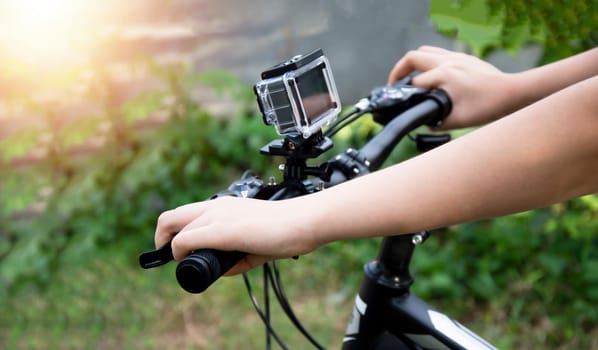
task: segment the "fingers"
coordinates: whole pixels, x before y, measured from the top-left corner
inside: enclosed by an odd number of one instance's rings
[[[222,241],[221,235],[208,234],[211,232],[220,232],[214,226],[219,224],[207,224],[195,228],[185,229],[180,232],[173,238],[171,243],[174,259],[178,261],[189,255],[193,251],[199,247],[204,248],[209,248],[218,249],[227,242]],[[234,246],[226,250],[235,250]]]
[[[389,76],[388,83],[391,84],[403,77],[414,71],[426,71],[433,68],[439,64],[439,58],[437,54],[423,51],[410,51],[396,63]]]
[[[437,69],[433,69],[426,72],[416,75],[412,80],[412,85],[428,89],[436,88],[440,88],[442,84],[445,75]]]
[[[398,61],[389,74],[388,83],[391,84],[398,80],[415,71],[425,72],[436,67],[441,64],[444,55],[451,52],[440,48],[425,46],[418,49],[419,50],[410,51]]]
[[[421,51],[433,53],[445,55],[447,54],[451,54],[453,52],[446,49],[438,47],[432,46],[423,45],[418,48],[418,51]]]
[[[228,251],[237,249],[230,246],[230,242],[224,241],[220,239],[220,235],[211,235],[207,233],[218,229],[211,225],[206,225],[198,228],[188,229],[185,228],[172,239],[172,250],[175,261],[179,261],[187,256],[199,247],[217,249],[226,245]],[[230,276],[242,273],[261,265],[275,258],[271,257],[249,254],[244,257],[228,271],[225,274],[225,276]]]
[[[247,255],[240,261],[224,274],[224,276],[231,276],[243,273],[248,271],[256,267],[260,266],[273,259],[268,257],[255,255]]]
[[[188,224],[202,214],[205,206],[204,202],[199,202],[182,206],[175,209],[164,212],[159,216],[155,234],[155,242],[156,248],[162,247],[165,244],[172,239],[172,237],[176,234]]]

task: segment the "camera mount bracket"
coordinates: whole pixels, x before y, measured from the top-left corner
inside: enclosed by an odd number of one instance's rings
[[[301,137],[295,138],[287,137],[283,139],[278,139],[273,141],[261,148],[260,153],[270,156],[280,156],[285,157],[286,161],[284,168],[284,181],[294,180],[303,181],[309,176],[316,176],[326,181],[330,180],[331,170],[326,162],[318,167],[311,166],[307,166],[306,160],[316,158],[328,150],[332,148],[333,144],[329,138],[323,136],[321,130],[307,139]]]

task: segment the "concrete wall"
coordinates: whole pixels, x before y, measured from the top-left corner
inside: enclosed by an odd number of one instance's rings
[[[199,36],[199,48],[194,59],[197,69],[222,68],[235,72],[246,82],[252,82],[258,79],[262,70],[280,61],[316,48],[322,48],[330,60],[341,97],[345,101],[353,101],[369,92],[370,88],[385,83],[390,69],[404,53],[421,45],[434,45],[456,50],[463,50],[462,46],[436,32],[429,20],[428,2],[416,0],[304,0],[300,1],[282,0],[221,0],[217,2],[206,2],[204,11],[196,12],[196,31]],[[517,71],[534,66],[540,50],[531,48],[515,58],[501,53],[492,56],[491,61],[504,70]]]

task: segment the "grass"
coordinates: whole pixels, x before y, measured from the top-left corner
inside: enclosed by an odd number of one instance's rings
[[[172,263],[162,268],[145,271],[136,265],[136,249],[131,245],[116,253],[98,252],[98,256],[83,263],[66,265],[56,272],[50,283],[44,286],[32,286],[3,302],[0,320],[0,349],[196,349],[261,348],[264,344],[264,329],[247,296],[241,277],[223,278],[202,295],[192,295],[183,291],[176,282]],[[315,254],[298,260],[281,262],[291,301],[300,317],[316,337],[328,345],[337,346],[351,309],[352,298],[326,298],[343,288],[341,277],[324,271],[312,272],[319,255]],[[273,304],[273,321],[281,335],[290,344],[307,344]],[[261,271],[251,271],[250,276],[254,282],[256,294],[260,295]]]
[[[175,265],[171,263],[159,269],[144,271],[137,266],[138,243],[132,240],[106,250],[99,250],[96,256],[83,259],[78,263],[63,264],[46,286],[32,286],[0,304],[3,311],[0,315],[0,349],[257,349],[264,348],[264,328],[253,309],[240,276],[222,279],[201,295],[188,294],[178,287],[174,274]],[[367,257],[375,256],[376,240],[334,243],[299,259],[282,261],[283,278],[292,305],[306,327],[321,343],[332,349],[338,348],[352,309],[352,304],[361,276],[361,265]],[[496,301],[487,306],[466,298],[458,305],[440,298],[429,302],[501,348],[548,348],[545,337],[551,326],[548,319],[531,324],[526,323],[511,314],[513,301],[498,295]],[[272,317],[274,326],[291,349],[311,349],[311,345],[295,330],[277,307],[273,304]],[[592,333],[579,335],[553,348],[596,348],[598,329]],[[250,273],[257,295],[261,296],[261,272],[258,268]],[[521,312],[541,305],[519,305]]]

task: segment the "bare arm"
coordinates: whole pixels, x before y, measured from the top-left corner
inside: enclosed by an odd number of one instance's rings
[[[275,257],[286,257],[306,253],[325,243],[336,240],[396,234],[443,226],[540,207],[577,196],[598,191],[598,76],[572,86],[509,116],[428,153],[395,166],[312,195],[279,202],[227,198],[209,202],[191,204],[165,213],[160,217],[156,233],[156,245],[161,246],[171,238],[174,232],[181,231],[173,240],[173,252],[178,260],[197,248],[213,248],[244,251],[252,254],[233,269],[233,273],[244,271]]]
[[[515,88],[521,97],[520,100],[521,105],[514,108],[516,109],[532,103],[566,87],[578,82],[589,78],[598,75],[598,47],[583,53],[549,64],[522,72],[513,74],[515,82],[518,86]]]
[[[488,63],[474,56],[429,46],[423,46],[416,50],[411,51],[399,60],[389,75],[389,84],[414,71],[421,72],[413,80],[414,85],[429,88],[441,88],[447,91],[453,100],[454,108],[443,126],[446,129],[483,125],[511,113],[570,85],[598,74],[598,48],[568,58],[551,64],[518,73],[504,73]]]
[[[322,214],[312,222],[315,227],[328,225],[330,232],[320,237],[324,242],[340,239],[373,235],[386,235],[409,232],[498,216],[544,206],[581,195],[598,192],[598,76],[572,86],[520,111],[469,134],[427,154],[347,184],[342,188],[334,188],[305,200],[311,202],[305,207],[316,206],[316,201],[326,203],[324,210],[319,206],[314,215]],[[330,215],[341,213],[351,220],[330,220]]]

